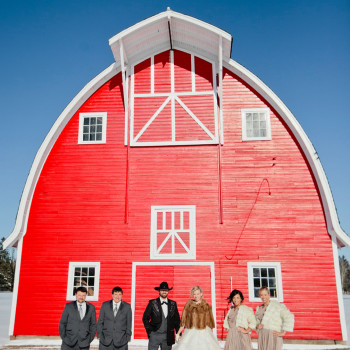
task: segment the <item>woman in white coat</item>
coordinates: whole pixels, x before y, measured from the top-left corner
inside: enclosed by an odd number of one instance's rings
[[[256,316],[258,336],[258,350],[282,350],[283,344],[283,337],[287,332],[292,332],[294,327],[294,316],[286,307],[286,306],[274,300],[270,300],[270,293],[268,287],[262,287],[259,291],[259,296],[263,303],[257,307],[255,316]]]
[[[253,310],[249,307],[245,305],[241,305],[244,299],[242,292],[236,289],[231,292],[229,297],[227,299],[232,305],[229,312],[228,312],[224,321],[224,326],[228,331],[228,333],[224,350],[250,350],[252,349],[250,333],[256,326],[256,322]]]

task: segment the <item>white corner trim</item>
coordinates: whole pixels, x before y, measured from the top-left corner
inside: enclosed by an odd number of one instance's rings
[[[81,106],[94,92],[115,75],[120,72],[120,66],[114,63],[89,82],[73,99],[63,111],[54,124],[45,138],[38,151],[33,162],[31,169],[27,178],[20,202],[15,225],[14,230],[4,242],[3,245],[4,249],[15,244],[19,238],[25,235],[32,198],[37,182],[46,159],[58,137],[68,122]]]
[[[152,55],[151,58],[151,82],[150,80],[151,86],[151,94],[154,94],[155,92],[155,79],[154,62],[154,55]],[[135,66],[134,64],[133,69]],[[134,76],[134,73],[133,74]]]
[[[324,170],[317,154],[312,144],[299,123],[294,116],[286,106],[269,87],[268,87],[256,76],[245,68],[233,60],[231,58],[228,62],[224,60],[224,66],[230,71],[238,76],[250,86],[253,88],[273,107],[286,123],[297,140],[303,151],[307,159],[312,170],[318,185],[326,218],[328,233],[335,232],[338,239],[344,246],[350,246],[350,237],[344,232],[340,226],[332,194]]]
[[[191,53],[191,84],[192,88],[191,89],[192,93],[194,93],[196,92],[195,75],[195,58],[194,54]]]
[[[132,262],[132,274],[131,297],[131,307],[133,311],[132,316],[132,337],[131,341],[135,340],[134,339],[134,335],[135,313],[136,287],[136,271],[138,266],[206,266],[210,267],[211,277],[211,301],[214,320],[216,321],[216,302],[215,279],[215,266],[214,262]],[[215,327],[213,330],[213,334],[217,335],[217,329]]]
[[[345,315],[344,305],[343,298],[342,287],[340,274],[339,259],[337,247],[336,236],[333,232],[332,234],[332,243],[333,255],[334,263],[335,275],[337,292],[338,302],[339,313],[341,326],[342,334],[343,341],[347,342],[348,338],[347,329],[347,325]]]
[[[23,242],[23,238],[22,236],[19,240],[17,248],[17,257],[16,262],[15,275],[13,293],[12,299],[11,310],[9,328],[9,336],[12,336],[14,332],[14,327],[16,314],[17,302],[19,283],[20,272],[22,253]]]

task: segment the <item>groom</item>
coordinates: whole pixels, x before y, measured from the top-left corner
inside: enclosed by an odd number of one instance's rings
[[[169,291],[173,289],[168,287],[168,282],[162,282],[159,287],[153,288],[159,292],[159,297],[155,299],[150,300],[143,315],[143,323],[149,338],[148,350],[158,350],[159,345],[162,350],[170,350],[175,342],[175,338],[174,331],[177,332],[180,326],[180,318],[176,302],[167,298]]]

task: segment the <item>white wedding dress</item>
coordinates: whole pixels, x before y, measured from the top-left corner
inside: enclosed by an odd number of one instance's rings
[[[219,350],[221,349],[219,344],[211,329],[207,327],[202,330],[198,330],[197,328],[185,329],[183,336],[180,338],[179,342],[172,346],[172,350]]]

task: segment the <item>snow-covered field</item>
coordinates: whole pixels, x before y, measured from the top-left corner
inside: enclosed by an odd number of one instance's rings
[[[8,293],[0,292],[0,347],[5,344],[9,342],[8,329],[9,331],[9,323],[11,307],[12,297],[12,293]],[[345,311],[347,323],[348,336],[350,336],[350,296],[344,296],[344,301]],[[285,344],[284,349],[314,350],[314,347],[304,346],[298,347]],[[146,346],[129,346],[129,350],[137,350],[146,349]],[[56,346],[59,345],[59,342],[53,342],[58,344],[52,348],[57,348]],[[39,339],[38,345],[43,342]],[[96,340],[92,343],[98,345]],[[324,349],[329,349],[329,347],[324,347]],[[348,343],[350,346],[350,339]],[[23,349],[26,347],[23,345]],[[320,347],[317,348],[320,349]]]
[[[346,295],[348,296],[344,296],[343,301],[344,299],[344,305],[346,320],[347,328],[348,340],[347,344],[349,344],[350,346],[350,295]]]
[[[0,292],[0,345],[2,345],[8,342],[9,338],[8,334],[9,326],[10,315],[12,298],[12,293]]]

